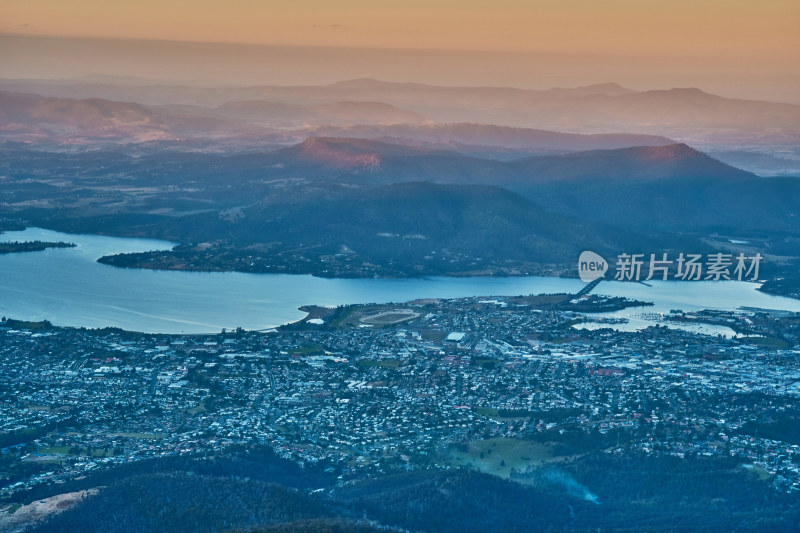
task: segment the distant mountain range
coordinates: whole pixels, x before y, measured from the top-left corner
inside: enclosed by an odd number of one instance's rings
[[[632,180],[645,181],[668,178],[729,178],[755,177],[750,173],[724,164],[684,144],[672,144],[577,152],[564,155],[528,157],[506,162],[481,159],[450,151],[387,143],[363,139],[312,137],[298,145],[276,152],[277,159],[282,165],[301,164],[315,165],[318,169],[327,168],[369,173],[376,179],[395,181],[424,179],[443,182],[466,183],[482,182],[506,185],[519,182],[538,183],[553,181],[598,180]]]
[[[580,151],[641,146],[659,146],[674,144],[673,140],[662,136],[639,134],[574,134],[527,128],[521,128],[471,123],[454,123],[450,124],[425,124],[417,125],[401,124],[385,126],[353,125],[344,127],[323,126],[313,129],[314,136],[371,139],[393,144],[402,144],[433,149],[454,151],[467,155],[497,159],[511,159],[529,155],[556,154]]]
[[[746,130],[756,143],[794,140],[800,120],[800,106],[726,99],[694,89],[638,92],[613,84],[543,91],[485,87],[441,87],[364,79],[313,87],[204,88],[136,85],[58,84],[2,81],[0,87],[41,91],[44,95],[0,90],[0,140],[4,140],[4,217],[66,230],[160,237],[186,243],[181,256],[160,257],[153,265],[171,268],[264,269],[332,275],[390,275],[540,272],[546,265],[567,264],[584,248],[608,254],[628,249],[725,246],[727,234],[774,255],[799,256],[800,179],[763,178],[725,163],[674,139],[696,136],[735,145]],[[136,97],[141,104],[98,97],[76,98],[91,90],[101,96]],[[737,149],[721,152],[750,162],[752,151]],[[540,130],[542,124],[559,124],[573,133]],[[593,130],[637,132],[592,134],[573,132]],[[792,163],[790,147],[785,158],[768,159]],[[141,266],[134,257],[119,264]],[[484,118],[486,123],[464,122],[472,117]]]
[[[82,176],[66,187],[59,171],[59,187],[32,189],[29,180],[6,188],[8,199],[19,198],[19,209],[9,202],[2,212],[6,215],[18,214],[43,225],[62,230],[159,237],[187,244],[177,252],[103,260],[117,265],[188,269],[307,272],[323,275],[393,275],[507,273],[542,272],[571,262],[585,248],[611,256],[626,250],[711,250],[701,239],[720,234],[751,238],[755,246],[778,243],[769,253],[799,255],[797,244],[800,197],[800,179],[761,178],[718,161],[683,144],[603,150],[502,161],[476,158],[453,152],[366,140],[313,137],[297,145],[269,152],[228,155],[174,152],[145,155],[127,161],[114,152],[57,156],[64,161],[50,164],[65,169],[82,160]],[[75,208],[48,211],[26,207],[33,198],[40,207],[52,196],[53,205],[71,205]],[[132,193],[106,195],[117,184]],[[8,152],[8,158],[27,158],[24,152]],[[78,204],[70,190],[84,191]]]
[[[554,213],[614,225],[622,224],[638,232],[731,232],[784,231],[797,234],[795,222],[800,215],[800,180],[781,178],[761,178],[716,160],[684,144],[589,151],[555,156],[539,156],[506,162],[473,158],[456,153],[405,147],[360,139],[312,138],[297,146],[276,152],[274,156],[282,167],[303,169],[317,178],[371,185],[423,180],[443,184],[491,184],[514,191]]]
[[[341,101],[308,106],[260,101],[238,101],[221,105],[214,110],[224,116],[269,126],[283,125],[302,126],[312,124],[355,124],[416,124],[425,122],[426,118],[416,113],[398,108],[382,102],[364,101]]]
[[[549,181],[625,181],[642,182],[658,180],[705,179],[720,179],[753,178],[753,174],[730,166],[708,156],[684,144],[672,144],[664,146],[658,146],[623,148],[614,150],[595,150],[566,155],[533,157],[515,161],[511,164],[524,176],[539,183]]]
[[[190,113],[178,110],[163,110],[135,103],[111,101],[99,98],[82,99],[43,97],[36,95],[4,92],[0,92],[0,139],[25,143],[91,146],[106,142],[125,143],[135,143],[177,140],[181,135],[204,131],[211,134],[225,128],[236,129],[239,135],[245,135],[253,129],[208,114]]]
[[[590,149],[669,144],[671,140],[659,136],[624,134],[583,135],[475,124],[435,125],[418,114],[379,102],[356,101],[338,102],[308,106],[260,101],[231,102],[213,109],[194,106],[153,106],[95,98],[83,99],[44,97],[32,94],[0,92],[0,139],[37,144],[55,144],[91,147],[98,143],[128,143],[167,142],[166,147],[197,148],[193,142],[218,143],[217,149],[231,150],[290,144],[321,134],[386,140],[394,143],[454,150],[482,155],[507,157],[538,153],[560,153]]]
[[[305,125],[313,127],[382,124],[420,124],[429,120],[432,124],[474,123],[589,134],[619,132],[662,136],[695,145],[741,149],[750,146],[772,146],[795,147],[800,143],[800,106],[720,97],[695,88],[636,91],[610,83],[571,89],[530,90],[496,87],[450,87],[360,79],[320,86],[190,87],[185,86],[9,80],[0,80],[0,90],[76,99],[96,98],[161,106],[160,111],[201,117],[233,120],[246,130],[247,124],[270,128]],[[261,131],[261,138],[271,142],[281,142],[280,134]],[[461,142],[461,139],[430,138],[431,131],[426,131],[426,142]],[[583,149],[611,147],[584,145]],[[333,132],[318,132],[322,134],[341,135]],[[294,135],[293,141],[303,140]]]

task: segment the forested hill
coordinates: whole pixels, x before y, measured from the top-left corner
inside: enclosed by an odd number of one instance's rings
[[[134,463],[62,485],[38,488],[35,492],[18,494],[18,499],[24,503],[58,493],[102,486],[98,494],[91,496],[39,526],[35,532],[101,532],[108,533],[252,531],[277,532],[319,532],[395,530],[482,533],[486,531],[533,532],[540,531],[584,532],[600,530],[622,532],[796,531],[800,520],[800,501],[789,495],[780,495],[732,459],[616,456],[596,451],[562,464],[545,466],[530,474],[524,484],[466,470],[426,470],[385,474],[336,484],[336,472],[324,472],[324,465],[304,468],[279,458],[266,449],[249,449],[208,458],[175,457]]]

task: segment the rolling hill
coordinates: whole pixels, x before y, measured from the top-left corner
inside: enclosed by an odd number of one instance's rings
[[[497,273],[509,274],[540,271],[548,264],[569,263],[586,247],[610,254],[631,246],[644,244],[647,239],[632,232],[552,214],[530,201],[498,187],[471,185],[442,185],[420,182],[407,182],[360,190],[322,183],[292,188],[224,217],[216,212],[200,214],[169,221],[169,227],[162,230],[178,241],[193,243],[212,242],[212,246],[184,246],[173,252],[120,255],[101,260],[112,265],[191,269],[190,264],[200,265],[200,270],[243,269],[250,271],[285,271],[311,273],[324,276],[365,276]]]
[[[370,123],[418,122],[420,116],[440,124],[467,122],[592,134],[617,132],[666,136],[677,141],[704,147],[796,147],[800,138],[800,105],[727,98],[690,87],[636,91],[611,83],[568,89],[533,90],[504,87],[453,87],[359,79],[317,86],[194,87],[186,86],[67,82],[57,83],[32,80],[0,80],[0,90],[36,93],[53,97],[77,98],[98,97],[110,100],[137,102],[149,105],[192,105],[206,113],[220,106],[229,111],[244,102],[260,101],[275,105],[291,106],[280,111],[285,115],[325,113],[338,124],[342,113],[352,123],[363,121]],[[359,102],[360,110],[346,109],[345,102]]]
[[[401,144],[437,150],[454,151],[475,157],[510,159],[533,155],[558,154],[581,151],[644,146],[662,146],[676,143],[662,136],[635,134],[574,134],[528,128],[517,128],[475,123],[371,126],[361,124],[342,127],[323,126],[313,130],[314,136],[329,137],[370,139],[392,144]]]

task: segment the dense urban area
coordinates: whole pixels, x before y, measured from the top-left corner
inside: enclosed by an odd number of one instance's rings
[[[543,470],[565,467],[590,452],[620,457],[722,458],[756,477],[774,493],[791,494],[800,490],[800,314],[763,310],[688,313],[677,310],[668,315],[640,313],[654,321],[651,327],[632,334],[607,327],[591,330],[572,327],[591,318],[572,309],[605,309],[610,301],[598,296],[551,295],[534,297],[425,300],[395,305],[348,306],[334,309],[311,307],[305,320],[266,332],[225,331],[212,335],[147,335],[114,330],[70,329],[4,319],[0,325],[0,449],[0,496],[6,513],[13,513],[26,490],[65,483],[118,465],[159,457],[211,455],[242,446],[262,446],[299,465],[323,468],[340,485],[397,471],[468,468],[527,484],[541,484]],[[602,504],[603,498],[575,472],[569,483],[552,481],[580,500]],[[677,328],[685,322],[725,325],[738,333],[735,337],[700,335]]]

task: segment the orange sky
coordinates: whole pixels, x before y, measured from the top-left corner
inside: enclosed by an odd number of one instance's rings
[[[538,88],[573,86],[614,81],[639,89],[693,86],[722,95],[800,103],[800,0],[493,0],[255,0],[0,0],[0,78],[55,78],[96,74],[129,75],[165,80],[192,80],[204,83],[317,84],[357,77],[444,84],[499,85]],[[184,43],[240,43],[212,48]],[[284,48],[241,47],[241,43],[288,46]],[[32,36],[61,36],[67,39]]]
[[[0,29],[1,33],[274,44],[403,48],[552,51],[575,53],[600,53],[669,56],[689,54],[723,57],[741,56],[788,63],[800,59],[800,3],[796,0],[681,0],[661,1],[639,0],[493,0],[410,0],[388,2],[379,0],[4,0],[0,4]]]

